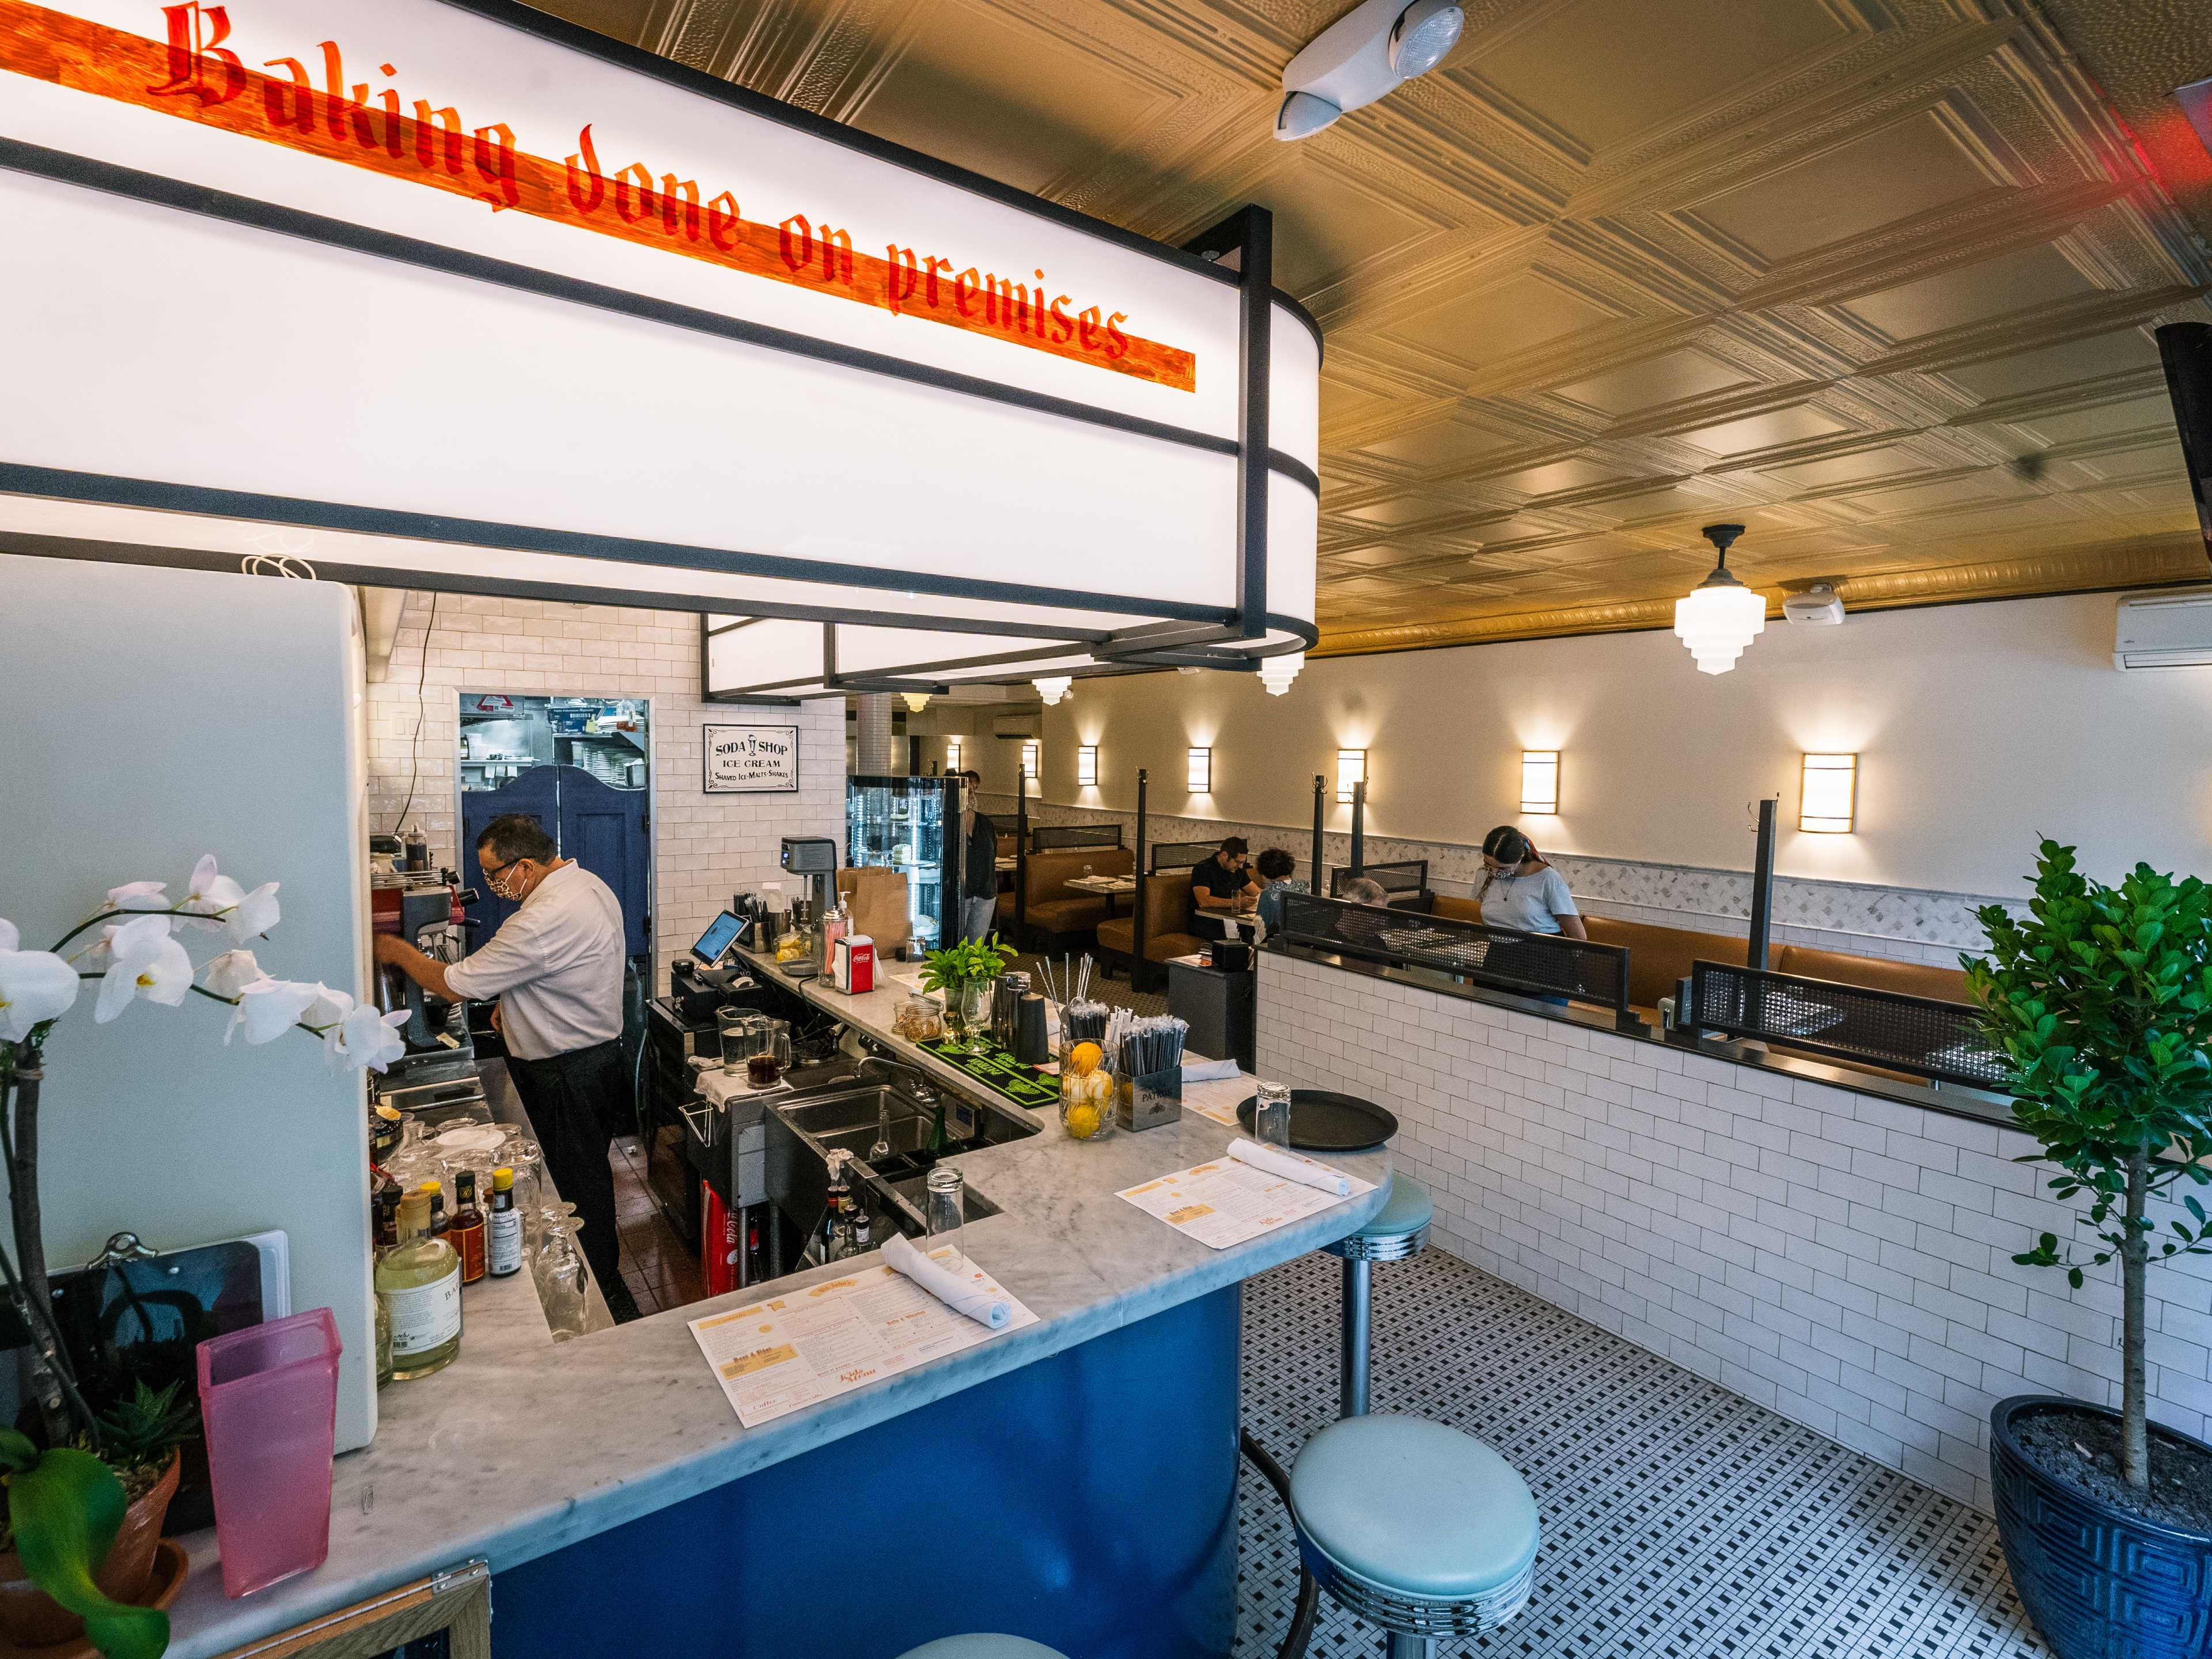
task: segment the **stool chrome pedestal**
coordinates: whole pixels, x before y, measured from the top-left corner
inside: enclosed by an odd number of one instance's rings
[[[1000,1634],[978,1634],[944,1638],[909,1650],[900,1659],[1067,1659],[1057,1650],[1023,1638]]]
[[[1340,1380],[1340,1416],[1346,1419],[1364,1414],[1369,1411],[1371,1322],[1371,1263],[1409,1258],[1427,1245],[1434,1209],[1426,1190],[1401,1173],[1394,1175],[1382,1207],[1359,1231],[1322,1248],[1342,1259]]]

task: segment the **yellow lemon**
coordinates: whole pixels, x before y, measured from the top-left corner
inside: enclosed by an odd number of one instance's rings
[[[1076,1043],[1069,1053],[1067,1063],[1078,1075],[1086,1076],[1094,1072],[1103,1058],[1103,1052],[1098,1043],[1085,1041]]]
[[[1078,1139],[1088,1139],[1095,1134],[1100,1127],[1100,1114],[1097,1109],[1086,1104],[1070,1107],[1066,1116],[1066,1127],[1070,1135]]]

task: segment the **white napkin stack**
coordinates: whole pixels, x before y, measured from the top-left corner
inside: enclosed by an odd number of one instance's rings
[[[1349,1196],[1350,1179],[1336,1170],[1290,1152],[1241,1138],[1233,1139],[1228,1150],[1231,1158],[1271,1173],[1339,1196]]]
[[[1212,1060],[1186,1058],[1182,1064],[1182,1076],[1185,1082],[1200,1082],[1234,1079],[1240,1075],[1239,1066],[1233,1059]]]
[[[1003,1329],[1012,1320],[1012,1309],[1007,1300],[994,1295],[928,1256],[903,1236],[895,1235],[884,1245],[882,1251],[887,1264],[922,1287],[949,1307],[993,1330]]]

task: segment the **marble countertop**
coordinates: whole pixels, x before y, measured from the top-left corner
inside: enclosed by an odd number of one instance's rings
[[[497,1573],[1300,1256],[1352,1231],[1380,1207],[1388,1150],[1333,1160],[1377,1188],[1243,1245],[1218,1252],[1188,1238],[1114,1195],[1123,1188],[1221,1154],[1234,1133],[1189,1109],[1192,1102],[1241,1100],[1249,1081],[1187,1085],[1185,1114],[1176,1124],[1087,1144],[1066,1137],[1054,1115],[1027,1114],[1042,1126],[1038,1135],[958,1156],[971,1183],[1002,1210],[964,1228],[966,1249],[1038,1316],[1036,1324],[750,1431],[738,1424],[689,1332],[688,1321],[757,1297],[752,1288],[554,1345],[526,1277],[469,1288],[461,1358],[441,1373],[380,1391],[376,1439],[336,1463],[330,1554],[325,1566],[234,1603],[223,1597],[212,1534],[190,1539],[194,1572],[173,1610],[172,1659],[204,1659],[478,1556]],[[905,988],[895,984],[857,998],[812,983],[791,987],[943,1083],[972,1095],[976,1086],[955,1069],[890,1034],[891,1017]],[[836,1274],[832,1267],[789,1276],[793,1287]],[[790,986],[767,963],[756,970]]]

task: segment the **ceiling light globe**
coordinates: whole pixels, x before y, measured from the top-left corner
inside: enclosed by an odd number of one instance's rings
[[[1072,683],[1071,676],[1038,678],[1032,682],[1045,706],[1056,706],[1069,692]]]
[[[1279,696],[1285,694],[1302,670],[1304,653],[1300,652],[1262,659],[1259,668],[1259,678],[1267,695]]]
[[[1747,587],[1724,569],[1717,569],[1691,593],[1677,601],[1674,631],[1691,651],[1699,672],[1715,676],[1730,671],[1751,641],[1764,631],[1765,624],[1765,601],[1758,592]]]
[[[1459,40],[1464,26],[1464,12],[1455,0],[1413,0],[1394,24],[1388,46],[1391,70],[1402,79],[1411,79],[1428,72],[1442,62]]]
[[[1287,93],[1279,108],[1274,128],[1274,136],[1278,141],[1291,142],[1309,137],[1335,123],[1342,112],[1337,105],[1310,93],[1294,91]]]

